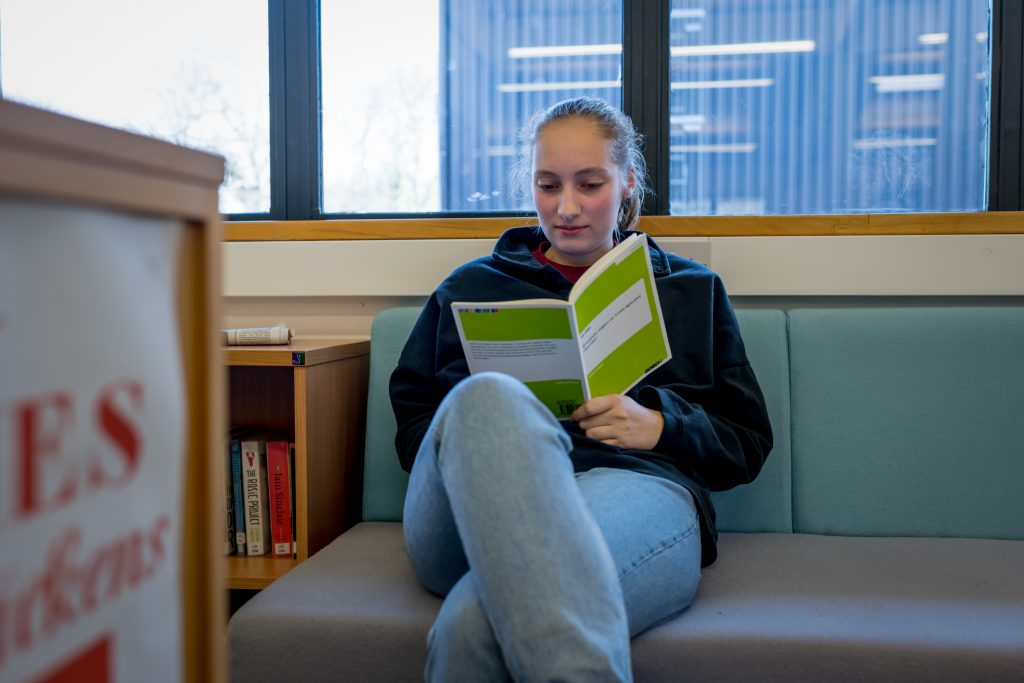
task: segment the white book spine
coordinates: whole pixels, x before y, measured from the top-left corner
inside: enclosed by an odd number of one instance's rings
[[[245,502],[247,555],[263,555],[269,551],[269,523],[267,507],[266,440],[247,440],[242,443],[242,459]]]

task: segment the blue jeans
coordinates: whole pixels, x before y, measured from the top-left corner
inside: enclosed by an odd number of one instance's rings
[[[405,543],[416,574],[429,590],[445,598],[428,640],[428,681],[631,681],[630,637],[683,612],[694,598],[700,577],[700,536],[693,499],[685,488],[665,479],[630,471],[600,468],[574,475],[569,455],[572,441],[560,424],[521,382],[504,375],[486,372],[463,380],[443,401],[422,444],[412,470],[404,510]]]

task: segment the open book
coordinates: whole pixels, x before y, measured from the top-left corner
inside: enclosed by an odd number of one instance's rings
[[[453,302],[452,307],[470,372],[498,371],[521,379],[560,419],[568,418],[579,405],[594,396],[623,393],[672,357],[654,281],[646,236],[634,233],[592,265],[572,288],[567,302],[557,299],[535,299],[498,302]]]

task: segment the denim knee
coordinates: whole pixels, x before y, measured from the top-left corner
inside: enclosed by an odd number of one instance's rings
[[[442,403],[442,408],[448,407],[462,414],[466,411],[491,411],[495,406],[514,405],[525,400],[535,400],[531,391],[520,381],[506,374],[494,372],[484,372],[467,377],[456,385]]]
[[[469,376],[460,382],[443,400],[436,417],[438,429],[434,432],[435,438],[442,439],[454,434],[463,441],[462,445],[496,445],[500,447],[510,446],[513,450],[531,448],[546,436],[555,441],[567,452],[571,449],[571,439],[547,407],[542,404],[524,383],[508,375],[494,372],[487,372]],[[478,457],[488,454],[487,448],[464,449],[474,450]]]

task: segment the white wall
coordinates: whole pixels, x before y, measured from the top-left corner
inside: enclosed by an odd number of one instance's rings
[[[1015,235],[663,238],[657,241],[665,248],[708,264],[722,276],[730,295],[745,302],[770,301],[791,297],[879,297],[879,302],[895,297],[1024,297],[1024,234]],[[223,245],[224,327],[242,327],[284,322],[302,336],[338,336],[368,333],[373,315],[388,306],[419,304],[455,266],[490,252],[494,240],[409,240],[399,241],[230,242]]]

